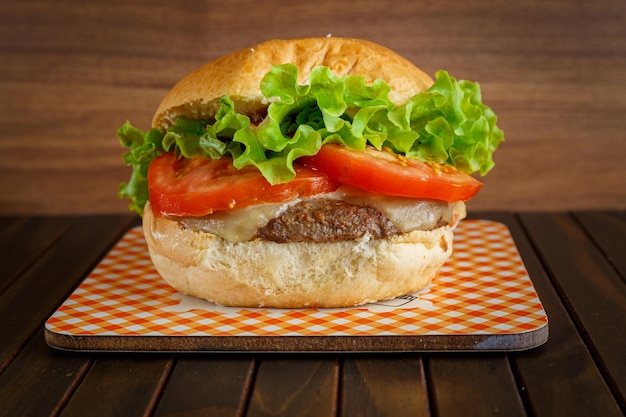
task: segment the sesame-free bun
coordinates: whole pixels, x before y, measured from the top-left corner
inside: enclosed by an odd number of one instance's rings
[[[415,292],[428,285],[452,252],[452,230],[448,225],[429,231],[418,230],[387,239],[362,239],[328,243],[299,242],[279,243],[262,240],[231,242],[210,233],[186,229],[177,221],[154,216],[148,202],[145,208],[143,222],[144,233],[153,264],[164,280],[180,292],[227,306],[282,308],[341,307],[353,306]]]
[[[433,83],[432,79],[408,60],[388,49],[372,42],[356,39],[333,37],[321,37],[286,40],[272,40],[219,58],[208,63],[194,71],[179,81],[162,101],[153,118],[153,126],[164,128],[170,126],[179,115],[197,119],[208,119],[214,116],[218,109],[217,100],[225,95],[229,95],[234,102],[238,112],[245,114],[254,113],[269,105],[269,100],[260,92],[260,82],[264,75],[275,65],[290,63],[296,65],[299,70],[299,84],[306,84],[310,71],[316,66],[327,66],[338,76],[351,75],[362,76],[368,85],[379,79],[385,80],[391,89],[389,99],[396,105],[403,105],[413,96],[429,88]]]
[[[452,228],[445,226],[429,231],[415,231],[386,239],[360,239],[326,243],[301,242],[279,243],[258,239],[242,242],[232,242],[210,233],[188,229],[177,221],[153,215],[149,202],[144,209],[143,228],[153,264],[164,279],[178,291],[227,306],[290,308],[353,306],[415,292],[427,285],[452,253]],[[154,115],[153,126],[163,128],[170,126],[178,116],[201,120],[211,120],[219,108],[218,100],[225,95],[230,96],[238,112],[249,115],[261,115],[272,99],[264,97],[260,90],[261,79],[275,65],[290,63],[298,68],[299,84],[306,84],[311,70],[317,66],[325,66],[338,76],[350,75],[361,76],[368,85],[381,78],[390,86],[389,99],[396,105],[403,105],[413,96],[429,88],[434,81],[410,62],[389,49],[364,40],[329,37],[286,40],[272,40],[239,51],[207,63],[180,80],[165,97]]]

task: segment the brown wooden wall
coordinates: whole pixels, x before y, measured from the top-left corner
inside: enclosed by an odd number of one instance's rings
[[[228,1],[112,0],[72,1],[0,0],[0,214],[31,213],[88,213],[125,212],[127,203],[116,198],[117,185],[128,178],[129,171],[121,161],[122,150],[114,133],[126,119],[146,129],[162,96],[183,75],[208,60],[267,39],[326,35],[360,37],[378,42],[406,56],[429,73],[445,68],[454,76],[481,82],[484,101],[495,110],[507,139],[495,156],[497,166],[484,180],[485,186],[469,207],[478,210],[506,209],[535,210],[626,208],[626,2],[622,0],[576,1],[520,1],[496,0],[466,1],[358,1],[318,0],[309,2],[263,1]]]

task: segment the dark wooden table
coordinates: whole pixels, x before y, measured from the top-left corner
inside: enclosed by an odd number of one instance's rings
[[[43,324],[129,227],[139,223],[133,216],[82,216],[0,217],[0,416],[342,416],[544,416],[622,416],[626,414],[626,213],[619,211],[588,211],[569,213],[473,213],[473,217],[502,221],[508,225],[549,318],[550,338],[543,346],[520,352],[476,353],[426,353],[422,352],[342,354],[106,353],[81,353],[56,350],[45,344]]]

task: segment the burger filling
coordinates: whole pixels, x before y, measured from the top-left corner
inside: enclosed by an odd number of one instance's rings
[[[280,212],[292,205],[285,203],[335,192],[340,185],[354,187],[372,194],[410,198],[416,201],[438,200],[436,214],[451,203],[470,200],[483,185],[470,175],[477,172],[484,176],[493,166],[492,153],[504,138],[492,110],[482,103],[479,84],[453,78],[446,71],[437,71],[435,83],[400,106],[389,100],[390,87],[381,79],[367,86],[363,77],[348,75],[339,78],[327,66],[310,69],[306,85],[298,85],[298,67],[289,63],[273,66],[260,82],[261,93],[270,104],[264,109],[239,97],[223,96],[210,103],[210,112],[203,101],[190,102],[169,112],[166,125],[143,132],[126,122],[117,133],[121,143],[130,148],[123,158],[133,169],[130,181],[120,186],[119,196],[131,198],[130,208],[142,214],[145,203],[149,200],[154,213],[159,217],[198,218],[187,222],[200,229],[229,228],[221,218],[262,219],[252,230],[246,229],[244,241],[253,237],[279,240],[331,240],[364,234],[384,236],[408,229],[433,228],[450,218],[439,214],[415,216],[420,224],[405,226],[405,221],[370,201],[320,202],[306,203],[279,217],[272,207],[255,216],[234,213],[247,207],[279,203]],[[291,230],[304,220],[305,224],[294,234]],[[364,227],[353,226],[366,218]],[[335,228],[331,237],[325,230]]]
[[[333,242],[367,237],[371,239],[384,239],[415,230],[429,230],[448,225],[454,227],[465,215],[465,206],[463,202],[450,203],[443,201],[394,197],[364,193],[352,187],[342,186],[336,192],[305,198],[296,199],[289,202],[258,205],[236,210],[221,211],[202,217],[172,218],[188,229],[211,233],[233,242],[240,242],[259,239],[281,243],[300,242]]]
[[[321,198],[307,200],[296,204],[277,217],[271,220],[263,227],[258,229],[257,235],[261,238],[279,243],[300,242],[330,242],[360,238],[367,235],[373,238],[387,238],[401,233],[399,229],[380,211],[372,207],[359,205],[340,200]]]

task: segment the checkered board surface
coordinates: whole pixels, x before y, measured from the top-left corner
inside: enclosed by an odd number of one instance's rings
[[[182,295],[167,285],[153,268],[140,227],[130,229],[46,323],[46,330],[54,334],[80,337],[101,336],[131,337],[144,336],[193,337],[246,336],[295,336],[304,337],[327,336],[394,336],[517,335],[547,327],[547,317],[507,227],[500,223],[483,220],[464,220],[455,231],[454,254],[428,288],[416,294],[387,303],[342,309],[308,309],[298,310],[227,308]]]

